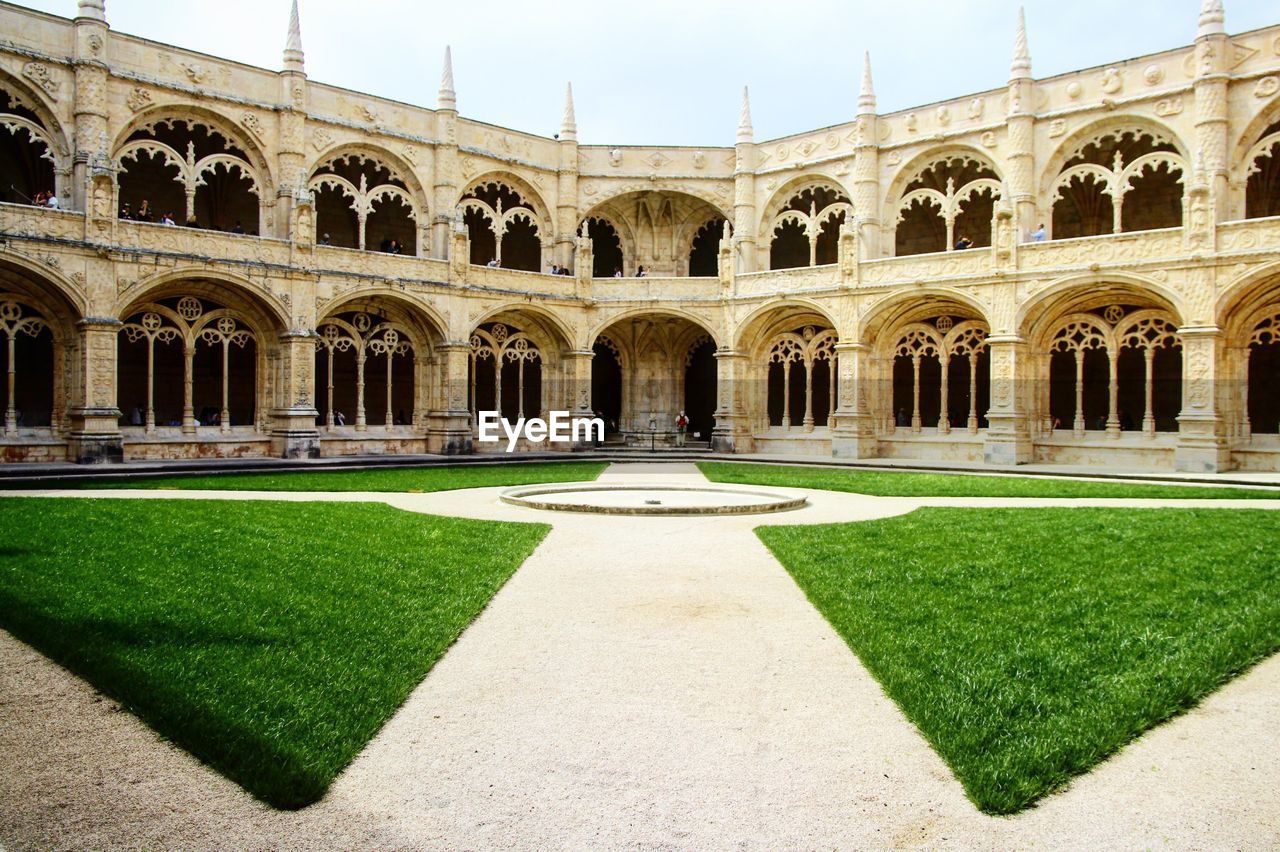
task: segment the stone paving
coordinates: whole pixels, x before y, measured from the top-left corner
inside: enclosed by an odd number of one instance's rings
[[[318,494],[149,491],[61,492],[75,497],[380,500],[416,512],[553,523],[552,532],[320,802],[297,813],[273,812],[93,694],[93,690],[11,638],[0,633],[0,842],[11,848],[129,847],[248,848],[863,848],[867,847],[1262,848],[1280,846],[1280,657],[1265,662],[1210,697],[1197,710],[1151,731],[1060,793],[1014,818],[992,818],[977,812],[944,765],[751,531],[758,525],[851,521],[901,514],[922,505],[1023,506],[1081,505],[1280,508],[1274,501],[891,498],[770,488],[810,496],[804,510],[761,516],[639,517],[551,513],[502,504],[495,488],[428,494]],[[692,465],[613,466],[603,482],[706,482]]]

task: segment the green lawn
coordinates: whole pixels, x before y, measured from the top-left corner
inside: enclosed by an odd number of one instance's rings
[[[106,481],[77,484],[81,488],[143,488],[195,490],[325,491],[398,492],[422,492],[481,487],[595,480],[608,464],[603,462],[546,463],[477,465],[354,470],[294,471],[282,473],[240,473],[170,476],[132,481]]]
[[[758,534],[850,647],[951,767],[977,807],[992,814],[1017,812],[1091,767],[1155,724],[1188,708],[1233,676],[1280,648],[1280,513],[1253,510],[972,509],[928,508],[900,517],[867,523],[759,528]]]
[[[367,504],[214,501],[0,498],[0,626],[85,678],[169,738],[273,806],[295,808],[314,802],[391,715],[547,533],[548,526],[433,517]]]
[[[709,480],[716,482],[850,492],[887,497],[1030,497],[1049,498],[1072,497],[1189,499],[1280,499],[1280,489],[1259,489],[1150,484],[1061,479],[1041,479],[1018,476],[997,476],[864,470],[725,462],[697,462],[697,466]]]

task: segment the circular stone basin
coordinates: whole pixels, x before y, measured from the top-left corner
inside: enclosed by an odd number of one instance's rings
[[[523,486],[506,490],[499,495],[504,503],[535,509],[607,514],[651,515],[729,515],[777,512],[800,508],[808,502],[804,496],[796,497],[773,492],[713,486],[639,485],[567,485]]]

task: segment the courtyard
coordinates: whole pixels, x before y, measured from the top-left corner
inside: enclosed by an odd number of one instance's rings
[[[5,492],[0,509],[6,544],[0,570],[0,840],[6,848],[623,847],[1268,847],[1280,840],[1280,747],[1272,730],[1280,702],[1277,492],[1261,487],[904,472],[787,465],[573,462],[558,464],[172,477],[100,487]],[[750,486],[806,499],[803,508],[771,514],[647,517],[539,511],[500,501],[509,486],[577,481],[597,486]]]

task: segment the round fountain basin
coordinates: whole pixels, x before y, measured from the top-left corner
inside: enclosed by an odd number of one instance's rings
[[[524,486],[508,489],[499,495],[504,503],[535,509],[605,514],[655,515],[733,515],[778,512],[796,509],[806,505],[807,498],[762,490],[715,486],[687,486],[654,484],[614,485],[565,484],[555,485]]]

